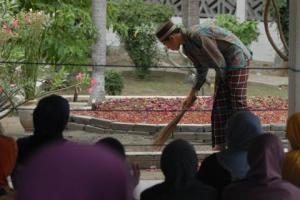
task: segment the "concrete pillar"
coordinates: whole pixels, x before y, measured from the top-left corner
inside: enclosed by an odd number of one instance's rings
[[[289,35],[289,88],[289,93],[288,97],[289,101],[289,115],[290,115],[295,112],[299,112],[300,110],[300,1],[298,0],[290,0],[290,12]]]
[[[238,17],[241,21],[245,21],[247,18],[247,0],[236,0],[236,17]]]
[[[199,19],[200,11],[199,4],[200,0],[183,0],[182,3],[182,15],[183,25],[187,28],[192,26],[195,25],[199,24]]]

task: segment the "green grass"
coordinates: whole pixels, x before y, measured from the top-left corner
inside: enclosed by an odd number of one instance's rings
[[[124,87],[121,95],[128,96],[132,95],[143,96],[183,96],[187,95],[192,86],[191,83],[187,83],[185,80],[185,74],[181,73],[172,72],[156,71],[152,71],[151,76],[144,80],[137,79],[133,71],[122,71],[121,73],[124,83]],[[288,95],[288,89],[286,86],[281,88],[269,85],[257,83],[248,83],[248,96],[279,96],[287,99]],[[209,96],[213,94],[214,87],[209,87],[206,83],[204,86],[204,95]],[[83,89],[79,94],[88,94],[87,89]],[[66,94],[73,94],[73,90],[69,90],[62,93]],[[202,95],[202,91],[200,91],[198,95]]]
[[[123,71],[122,75],[124,83],[124,88],[121,95],[145,95],[149,96],[162,95],[168,96],[185,95],[187,94],[191,86],[190,84],[184,82],[185,76],[184,74],[168,72],[152,72],[150,76],[146,80],[141,80],[136,78],[134,72],[128,71]]]
[[[121,95],[130,95],[153,96],[157,95],[170,96],[177,96],[187,95],[192,85],[185,82],[185,75],[183,74],[171,72],[153,72],[149,78],[145,80],[139,80],[135,78],[134,72],[124,71],[122,75],[124,82],[124,88]],[[282,97],[287,98],[287,88],[285,87],[281,89],[277,87],[263,84],[255,83],[248,83],[248,96],[278,96]],[[212,95],[213,91],[213,87],[210,87],[204,84],[204,95]]]
[[[249,83],[248,86],[248,91],[247,95],[250,96],[277,96],[288,99],[288,88],[287,86],[281,87],[281,88],[264,84],[256,83]]]

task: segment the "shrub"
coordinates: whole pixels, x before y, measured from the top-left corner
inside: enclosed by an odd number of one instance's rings
[[[170,18],[173,14],[171,7],[156,3],[152,3],[146,2],[142,0],[123,0],[119,1],[115,0],[109,0],[108,3],[108,21],[113,28],[113,29],[120,37],[125,46],[125,48],[136,67],[136,73],[138,77],[142,79],[146,77],[150,72],[149,67],[157,64],[158,58],[157,41],[154,35],[156,25]]]
[[[253,20],[249,21],[240,22],[236,17],[232,15],[224,14],[225,15],[220,15],[216,16],[215,23],[219,26],[227,29],[234,33],[237,37],[239,37],[242,42],[247,46],[249,46],[253,41],[257,40],[257,39],[259,35],[259,31],[257,26],[259,22]]]
[[[121,76],[120,73],[113,70],[107,70],[109,71],[105,71],[105,88],[106,94],[111,95],[120,95],[124,86],[123,85],[123,81]]]

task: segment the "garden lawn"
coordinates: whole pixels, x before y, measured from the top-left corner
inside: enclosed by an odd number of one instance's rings
[[[186,80],[185,74],[178,73],[174,72],[153,71],[150,77],[144,80],[139,80],[135,78],[134,72],[130,71],[123,71],[122,75],[124,83],[124,88],[121,95],[128,96],[134,95],[141,96],[183,96],[187,95],[192,86],[191,83],[187,83]],[[280,88],[278,87],[263,84],[255,83],[248,83],[248,96],[279,96],[287,99],[287,87]],[[214,87],[209,87],[206,83],[204,86],[204,96],[211,96],[213,93]],[[201,96],[202,91],[198,92]]]
[[[121,75],[123,79],[124,87],[121,95],[126,96],[183,96],[187,95],[192,86],[191,83],[186,82],[186,77],[183,73],[160,71],[152,71],[151,76],[150,76],[144,80],[137,79],[133,71],[121,71]],[[281,87],[281,88],[269,85],[262,84],[256,83],[248,83],[248,96],[278,96],[287,99],[288,91],[288,87]],[[204,84],[204,93],[202,93],[202,88],[198,95],[212,96],[214,88]],[[74,90],[64,91],[63,95],[64,94],[73,94]],[[85,89],[81,90],[80,94],[88,94],[86,87]]]

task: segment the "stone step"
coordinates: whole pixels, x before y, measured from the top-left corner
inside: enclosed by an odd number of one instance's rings
[[[107,132],[107,130],[110,130],[122,132],[136,132],[145,135],[145,134],[152,135],[162,129],[167,124],[156,124],[134,123],[128,123],[113,121],[111,120],[94,118],[89,116],[84,116],[76,115],[72,114],[70,117],[68,127],[72,130],[84,130],[90,132],[98,132],[100,133]],[[187,133],[185,132],[194,133],[198,133],[211,132],[211,124],[178,124],[174,132],[178,132]],[[264,131],[269,132],[274,132],[284,134],[286,128],[284,124],[263,124],[262,126]]]
[[[133,162],[139,164],[140,168],[143,169],[159,169],[160,167],[160,160],[162,152],[160,151],[129,151],[127,152],[126,153],[127,159],[131,162]],[[199,150],[201,151],[196,151],[199,162],[203,161],[206,157],[214,153],[216,153],[216,151],[208,150]],[[286,140],[282,140],[284,147],[284,151],[287,152],[289,148],[288,142]]]

